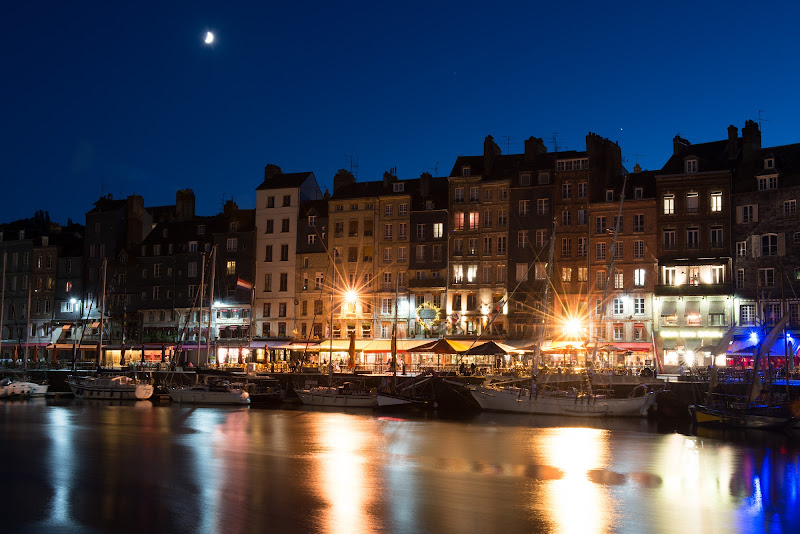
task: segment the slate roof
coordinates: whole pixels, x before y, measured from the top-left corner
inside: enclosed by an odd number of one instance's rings
[[[690,144],[680,150],[678,154],[673,154],[663,167],[657,174],[662,175],[685,174],[684,160],[688,157],[693,156],[698,159],[698,168],[697,172],[726,171],[731,169],[732,163],[728,156],[728,140],[722,140],[696,144]]]
[[[279,189],[300,187],[306,179],[313,176],[313,172],[307,171],[306,172],[290,173],[282,173],[276,174],[264,180],[255,190],[262,190]]]

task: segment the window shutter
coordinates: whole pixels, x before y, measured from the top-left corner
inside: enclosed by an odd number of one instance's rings
[[[760,239],[760,235],[750,235],[751,245],[751,249],[752,257],[756,258],[760,256],[761,244]]]
[[[741,206],[736,206],[736,223],[741,225],[742,221],[743,207]]]
[[[785,256],[786,254],[785,237],[785,233],[777,233],[777,252],[778,256]]]
[[[758,204],[754,204],[756,205],[753,205],[753,222],[758,222],[759,219],[758,214]]]

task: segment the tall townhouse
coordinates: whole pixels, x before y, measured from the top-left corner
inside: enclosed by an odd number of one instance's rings
[[[325,336],[325,327],[328,323],[329,315],[324,312],[329,303],[329,292],[325,285],[326,272],[330,278],[330,260],[328,254],[328,210],[329,194],[327,194],[324,199],[307,201],[301,204],[298,221],[297,252],[297,262],[298,266],[295,283],[299,308],[297,312],[297,320],[299,324],[299,331],[295,338],[297,342],[309,344],[321,341]],[[362,336],[365,332],[369,338],[372,332],[371,321],[367,321],[366,333],[362,325]]]
[[[800,144],[762,148],[758,124],[748,121],[742,131],[740,161],[734,178],[732,215],[735,223],[733,227],[735,292],[733,310],[739,334],[748,340],[752,331],[761,337],[768,328],[786,314],[790,314],[790,325],[794,330],[800,326],[800,227],[796,203],[800,194]],[[779,345],[775,350],[782,355],[785,348]],[[794,333],[793,345],[796,350],[798,335]]]
[[[215,217],[211,227],[213,247],[216,248],[214,272],[214,284],[210,295],[212,308],[212,337],[216,350],[216,362],[225,363],[265,360],[263,352],[250,355],[250,345],[254,291],[238,284],[239,279],[251,283],[254,279],[255,255],[255,210],[240,210],[236,203],[230,200],[224,204],[223,212]]]
[[[509,327],[507,297],[509,246],[510,186],[517,176],[521,155],[503,155],[491,136],[486,136],[482,156],[458,156],[448,179],[450,206],[449,220],[450,234],[448,241],[449,272],[446,304],[448,319],[447,335],[473,339],[480,335],[484,339],[506,336]],[[515,274],[527,272],[525,268]],[[481,224],[482,216],[486,226]]]
[[[58,250],[49,231],[47,235],[41,235],[34,239],[32,270],[32,284],[29,345],[37,347],[37,359],[45,359],[47,346],[54,341],[53,336],[55,332],[54,323],[57,265]]]
[[[589,296],[592,340],[590,349],[600,364],[607,366],[623,364],[630,366],[652,365],[656,354],[653,342],[653,325],[652,316],[654,291],[657,279],[657,263],[655,177],[654,172],[635,172],[625,176],[619,176],[594,189],[589,210],[592,220],[589,261],[589,271],[592,275]],[[625,183],[624,200],[620,197]],[[608,350],[610,344],[614,349]]]
[[[439,337],[446,322],[446,314],[444,308],[447,274],[448,206],[448,182],[446,177],[434,177],[428,173],[423,173],[418,180],[418,192],[411,196],[410,235],[410,253],[408,277],[407,281],[410,294],[411,316],[412,325],[409,331],[409,337]],[[491,210],[491,206],[487,205],[485,210]]]
[[[78,302],[83,292],[82,285],[82,268],[84,227],[80,225],[68,225],[58,234],[51,237],[52,242],[56,245],[58,253],[56,259],[56,284],[54,296],[53,324],[55,329],[53,333],[53,350],[57,351],[57,359],[62,360],[72,360],[73,346],[79,338],[80,312]]]
[[[324,270],[315,273],[315,291],[320,279],[326,295],[322,304],[326,320],[325,338],[329,338],[332,321],[332,339],[344,339],[353,331],[358,340],[390,336],[394,313],[396,269],[394,263],[397,258],[394,239],[399,229],[395,229],[397,207],[389,200],[391,189],[386,191],[384,185],[391,184],[390,180],[357,183],[352,174],[340,171],[334,178],[334,190],[328,205],[328,261]],[[384,198],[384,209],[392,211],[385,217],[379,212],[382,194]],[[332,279],[333,268],[336,274]]]
[[[284,173],[276,165],[266,165],[264,181],[256,188],[256,232],[255,311],[256,335],[265,340],[276,340],[271,342],[277,346],[277,340],[284,342],[299,334],[296,305],[299,301],[296,287],[298,223],[300,214],[300,206],[307,201],[321,199],[322,195],[313,172]]]
[[[654,319],[657,323],[657,346],[668,369],[676,369],[681,365],[707,365],[711,362],[709,348],[715,346],[726,332],[732,318],[731,293],[731,172],[736,163],[739,145],[736,128],[728,128],[729,139],[693,145],[678,135],[673,139],[673,154],[662,169],[656,173],[657,222],[659,241],[659,281],[655,290]]]
[[[554,154],[547,154],[543,140],[531,137],[525,143],[524,155],[512,180],[510,191],[509,239],[500,236],[496,253],[501,254],[506,249],[512,276],[507,281],[510,298],[507,309],[510,328],[507,333],[510,339],[525,340],[524,344],[528,345],[538,340],[539,329],[543,327],[541,311],[545,308],[543,298],[548,283],[547,274],[547,264],[554,227]],[[557,301],[554,294],[550,292],[549,303]],[[557,256],[558,251],[554,249],[554,260]],[[561,239],[572,240],[565,235]],[[554,279],[558,273],[552,272]]]
[[[30,317],[28,303],[30,290],[35,229],[25,220],[8,224],[3,226],[1,243],[4,263],[5,289],[4,296],[2,349],[4,358],[11,358],[15,346],[19,359],[24,356],[26,343],[30,341],[29,321]]]

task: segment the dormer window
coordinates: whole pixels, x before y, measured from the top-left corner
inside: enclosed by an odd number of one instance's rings
[[[698,172],[698,160],[696,159],[689,159],[685,160],[685,172],[688,173],[694,173]]]
[[[550,183],[550,173],[548,172],[542,172],[538,173],[538,184],[541,185],[546,185]]]
[[[163,230],[162,228],[162,236],[163,238],[167,238],[168,236],[168,229],[164,228]]]
[[[531,175],[527,173],[520,175],[520,186],[525,187],[530,186],[531,184]]]
[[[308,216],[308,226],[311,227],[315,227],[316,225],[317,220],[317,216],[313,215],[309,215],[311,216]]]
[[[397,182],[393,183],[393,192],[404,192],[404,183],[400,182]]]
[[[609,202],[614,200],[614,193],[613,189],[607,189],[605,192],[605,200]]]
[[[775,165],[774,158],[766,158],[764,161],[764,169],[774,169]]]
[[[197,234],[200,235],[204,235],[205,233],[205,225],[198,225],[197,230]]]
[[[636,187],[634,190],[634,198],[637,199],[642,199],[643,197],[643,188],[639,187]]]
[[[238,223],[237,221],[233,221],[229,223],[229,231],[232,232],[236,232],[238,229]]]
[[[462,176],[470,176],[471,172],[471,170],[470,166],[463,166],[462,169]]]

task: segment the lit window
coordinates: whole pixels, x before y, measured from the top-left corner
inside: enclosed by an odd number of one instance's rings
[[[722,212],[722,192],[712,192],[710,197],[711,211],[714,212]]]

